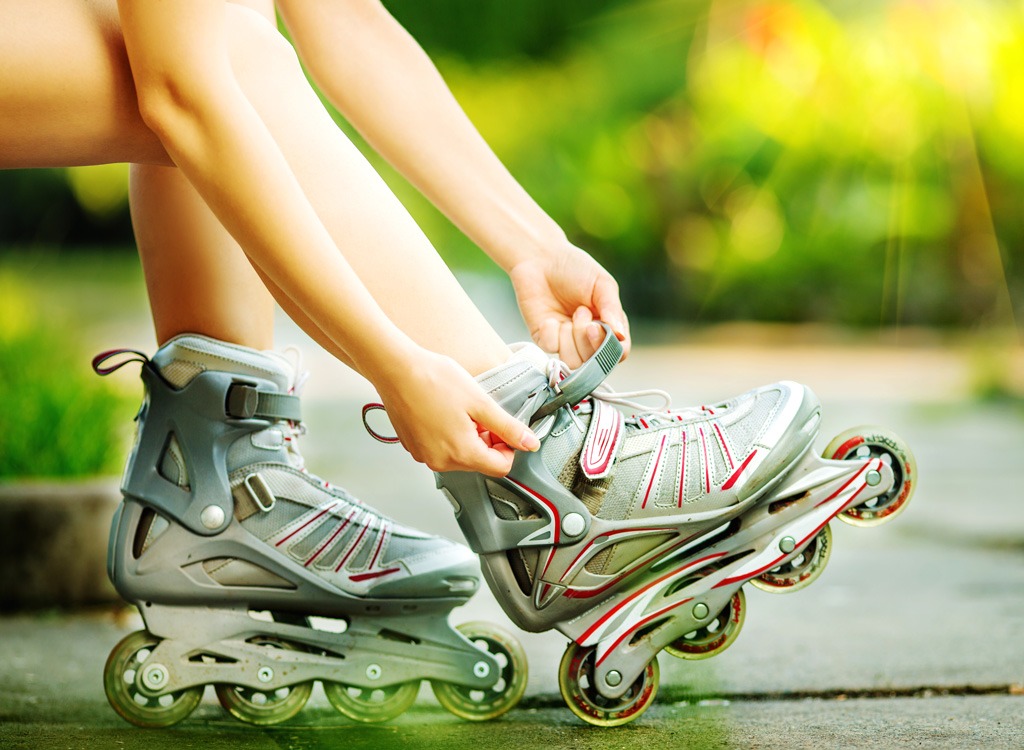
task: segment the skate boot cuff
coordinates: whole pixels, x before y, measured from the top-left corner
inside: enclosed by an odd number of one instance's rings
[[[275,352],[258,350],[195,334],[183,334],[169,340],[154,354],[152,361],[163,378],[176,388],[181,389],[201,373],[209,370],[230,372],[234,374],[268,380],[274,383],[282,394],[290,393],[295,384],[295,374],[293,366],[286,357]]]

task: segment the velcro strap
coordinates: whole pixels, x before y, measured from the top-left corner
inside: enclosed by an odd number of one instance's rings
[[[285,420],[293,422],[301,422],[301,402],[298,396],[263,390],[249,384],[236,382],[229,387],[227,395],[226,412],[228,416],[240,419],[250,419],[254,418],[276,420]]]
[[[587,434],[580,457],[580,467],[585,476],[592,480],[604,478],[609,474],[624,440],[625,433],[624,424],[624,416],[616,408],[594,398],[593,410]]]
[[[605,323],[599,323],[605,330],[604,341],[593,355],[562,382],[558,385],[558,393],[553,399],[542,405],[532,417],[532,421],[542,419],[563,406],[577,404],[585,398],[606,379],[608,375],[621,359],[623,348],[611,328]]]

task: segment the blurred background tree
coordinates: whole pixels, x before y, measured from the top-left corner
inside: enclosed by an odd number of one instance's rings
[[[463,0],[385,0],[385,4],[433,56],[456,96],[510,170],[581,246],[593,252],[621,281],[627,308],[634,317],[705,322],[726,320],[817,321],[865,326],[910,325],[965,327],[1014,325],[1024,311],[1024,16],[1017,2],[948,0],[518,0],[491,4]],[[0,172],[0,247],[15,251],[28,247],[131,246],[123,165],[61,170]],[[455,266],[480,270],[490,266],[464,237],[375,156],[370,156],[446,257]]]

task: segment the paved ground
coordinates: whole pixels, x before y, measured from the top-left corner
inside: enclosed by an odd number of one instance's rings
[[[638,351],[616,381],[626,387],[668,383],[685,402],[707,401],[780,376],[811,382],[825,406],[824,440],[849,425],[882,422],[903,434],[917,454],[921,479],[913,505],[897,522],[872,530],[837,525],[830,567],[813,587],[788,597],[748,591],[748,615],[743,634],[729,652],[700,664],[662,658],[662,686],[657,704],[634,726],[598,731],[574,719],[558,698],[554,670],[566,641],[555,634],[523,637],[532,671],[524,706],[498,722],[472,726],[447,715],[424,689],[415,708],[389,726],[356,727],[333,712],[319,692],[294,723],[265,731],[238,724],[221,711],[210,693],[192,718],[171,730],[145,731],[127,725],[107,707],[100,682],[103,661],[115,641],[138,625],[136,616],[123,608],[0,617],[0,748],[184,747],[323,748],[520,747],[855,748],[1021,748],[1024,744],[1024,514],[1020,508],[1024,478],[1024,415],[1019,406],[973,406],[965,399],[971,367],[962,355],[935,346],[834,348],[823,344],[756,347],[695,343],[682,347],[652,347]],[[357,409],[373,392],[316,354],[310,360],[316,375],[309,388],[307,453],[311,467],[409,523],[458,538],[457,528],[428,473],[401,453],[362,436]],[[496,604],[485,591],[452,619],[504,619]]]

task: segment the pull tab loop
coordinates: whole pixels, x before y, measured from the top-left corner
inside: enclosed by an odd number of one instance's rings
[[[91,365],[95,373],[101,376],[106,376],[114,372],[127,364],[134,362],[139,362],[145,365],[150,361],[146,354],[135,350],[122,348],[103,352],[95,356],[92,360]],[[115,357],[124,355],[135,355],[109,366],[104,366],[104,363]]]
[[[386,410],[383,404],[379,403],[367,403],[362,410],[362,419],[364,427],[370,436],[382,443],[389,444],[396,444],[400,442],[398,436],[391,436],[383,435],[375,431],[368,423],[368,414],[372,411],[383,411],[386,415]]]

